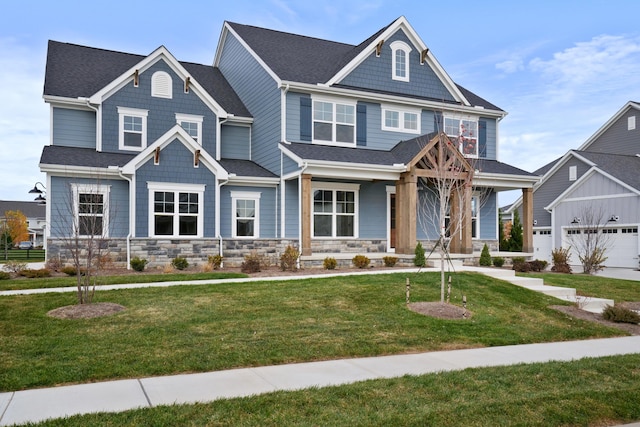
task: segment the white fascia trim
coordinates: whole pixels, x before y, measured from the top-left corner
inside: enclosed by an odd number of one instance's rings
[[[88,111],[96,111],[91,108],[87,106],[88,98],[71,98],[48,96],[43,96],[44,101],[52,107],[56,107],[60,108],[81,110]]]
[[[39,166],[41,172],[49,174],[52,176],[69,177],[69,176],[94,178],[99,177],[116,177],[119,179],[118,167],[100,168],[92,167],[74,166],[51,164],[40,164]]]
[[[485,117],[502,119],[509,113],[503,111],[484,109],[480,109],[470,106],[459,105],[434,101],[422,100],[414,98],[348,89],[332,87],[303,83],[287,81],[283,81],[283,85],[290,85],[290,90],[300,91],[308,93],[315,93],[327,95],[332,94],[336,96],[351,97],[360,100],[365,100],[377,103],[388,103],[397,104],[439,111],[459,113],[464,112]]]
[[[262,59],[231,27],[227,21],[225,21],[219,41],[213,66],[215,67],[219,66],[222,53],[222,46],[230,32],[244,48],[270,76],[275,81],[278,86],[280,86],[282,82],[280,78]]]
[[[159,182],[151,182],[147,182],[147,187],[149,190],[168,191],[198,192],[204,193],[206,185],[204,184],[187,184],[181,183]]]
[[[627,111],[632,108],[640,111],[640,104],[630,101],[629,101],[603,125],[590,137],[577,149],[580,151],[586,151],[589,146],[596,140],[614,123],[627,112]]]
[[[377,38],[371,42],[369,46],[364,49],[351,61],[330,79],[326,84],[329,86],[336,84],[344,78],[366,59],[374,50],[380,40],[386,40],[397,31],[402,29],[413,45],[418,46],[420,51],[428,48],[403,15],[392,24]],[[438,77],[449,91],[453,94],[457,101],[461,102],[469,107],[472,104],[465,98],[452,80],[429,50],[427,54],[426,62],[434,71]]]
[[[312,181],[312,190],[318,189],[322,189],[352,191],[360,191],[360,184],[348,183],[330,182],[316,181]]]
[[[177,60],[163,45],[156,49],[156,50],[125,72],[102,89],[90,97],[91,104],[100,104],[106,99],[130,82],[133,78],[133,73],[137,70],[141,74],[162,59],[166,62],[169,66],[184,82],[188,76],[191,78],[191,88],[203,101],[219,118],[226,118],[228,114],[206,91],[187,71]]]
[[[304,172],[310,174],[315,177],[342,179],[347,179],[366,180],[370,181],[374,180],[395,181],[399,179],[400,174],[403,171],[397,170],[386,170],[372,169],[370,164],[368,167],[360,168],[351,167],[348,165],[328,165],[308,164]]]
[[[229,178],[228,185],[245,186],[253,186],[257,185],[260,186],[277,187],[280,183],[280,178],[253,177],[247,176],[240,176],[230,175]]]
[[[518,189],[527,188],[533,188],[540,178],[536,177],[487,173],[481,173],[479,172],[474,174],[473,181],[473,185],[492,187],[509,189],[510,188]]]

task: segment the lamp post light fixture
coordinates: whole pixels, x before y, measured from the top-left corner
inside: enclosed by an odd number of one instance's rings
[[[46,192],[46,187],[40,182],[36,182],[34,185],[33,189],[29,190],[30,195],[31,194],[38,194],[38,196],[33,200],[40,202],[41,206],[46,204],[46,197],[42,195],[47,193]],[[42,188],[42,190],[38,188],[39,184]]]

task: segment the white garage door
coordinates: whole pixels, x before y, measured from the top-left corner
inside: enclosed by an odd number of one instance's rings
[[[534,259],[545,260],[551,264],[552,260],[551,254],[552,250],[552,242],[551,229],[547,230],[533,230],[533,237]]]
[[[605,254],[607,258],[604,266],[613,267],[638,268],[638,227],[633,227],[607,228],[602,230],[608,233],[611,238],[609,241],[607,250]]]

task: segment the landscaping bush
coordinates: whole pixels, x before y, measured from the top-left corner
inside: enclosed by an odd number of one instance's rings
[[[514,257],[513,260],[513,264],[512,269],[517,272],[529,272],[531,271],[531,267],[530,263],[526,262],[524,257]]]
[[[69,276],[75,276],[79,275],[77,270],[74,266],[70,266],[68,265],[63,267],[60,271]],[[86,271],[84,269],[80,269],[80,275],[85,275]]]
[[[482,266],[486,266],[488,267],[492,265],[492,261],[491,258],[487,244],[484,244],[479,261],[479,265]]]
[[[20,274],[20,272],[27,269],[27,264],[28,263],[14,260],[8,260],[4,265],[4,269],[8,271],[16,274]]]
[[[56,272],[60,271],[63,266],[62,262],[60,258],[61,257],[53,257],[49,259],[48,259],[46,263],[45,267],[51,271],[56,271]]]
[[[367,257],[363,255],[357,255],[353,257],[352,262],[355,267],[360,268],[364,268],[368,267],[370,263],[370,259]]]
[[[215,270],[217,270],[221,268],[223,260],[223,256],[219,255],[208,256],[208,264]]]
[[[295,248],[290,245],[288,245],[283,253],[280,257],[280,267],[282,271],[297,271],[298,267],[297,265],[297,261],[299,257],[299,251]]]
[[[172,260],[171,264],[175,269],[179,270],[183,270],[189,267],[189,263],[186,258],[182,257],[176,257]]]
[[[0,271],[0,280],[7,280],[11,278],[11,276],[8,272]]]
[[[562,273],[566,273],[571,274],[572,270],[568,262],[570,255],[570,248],[557,248],[552,251],[552,259],[553,265],[551,271]]]
[[[548,262],[544,260],[540,260],[536,259],[537,260],[530,261],[529,264],[531,268],[531,271],[536,272],[540,272],[545,270],[548,264]]]
[[[526,261],[525,258],[526,257],[513,257],[512,260],[512,264],[523,263]]]
[[[261,256],[256,252],[254,251],[244,256],[244,260],[241,265],[241,271],[248,274],[260,272],[263,266],[263,260]]]
[[[421,243],[422,242],[418,242],[415,248],[414,255],[415,253],[414,261],[414,265],[420,267],[424,267],[426,263],[425,255],[425,251]]]
[[[505,260],[503,257],[494,257],[492,261],[494,266],[499,268],[503,267]]]
[[[337,265],[337,262],[335,258],[331,257],[326,257],[323,262],[323,265],[324,269],[328,270],[332,270],[336,269]]]
[[[140,258],[136,256],[130,260],[130,265],[134,271],[142,272],[143,271],[148,262],[146,259],[140,259]]]
[[[640,314],[634,311],[621,306],[607,306],[603,311],[602,315],[605,320],[621,323],[625,323],[640,324]]]
[[[398,260],[398,258],[397,257],[389,256],[384,256],[383,259],[384,265],[387,267],[391,267],[395,266]]]
[[[50,277],[51,275],[51,271],[45,268],[41,268],[43,269],[28,269],[22,270],[19,274],[24,277],[31,278],[39,278]]]

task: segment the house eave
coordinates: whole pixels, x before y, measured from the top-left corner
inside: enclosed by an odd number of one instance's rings
[[[530,176],[511,175],[501,174],[476,172],[473,179],[473,184],[477,186],[490,187],[502,190],[503,191],[527,188],[533,188],[538,181],[540,177]]]
[[[233,174],[229,174],[228,181],[227,185],[245,185],[272,186],[274,187],[280,185],[280,178],[276,177],[272,178],[266,177],[238,176]]]
[[[63,176],[86,177],[94,178],[99,177],[119,177],[120,166],[110,166],[106,168],[102,167],[96,167],[74,166],[54,164],[47,164],[41,163],[39,166],[41,172],[54,176]]]

